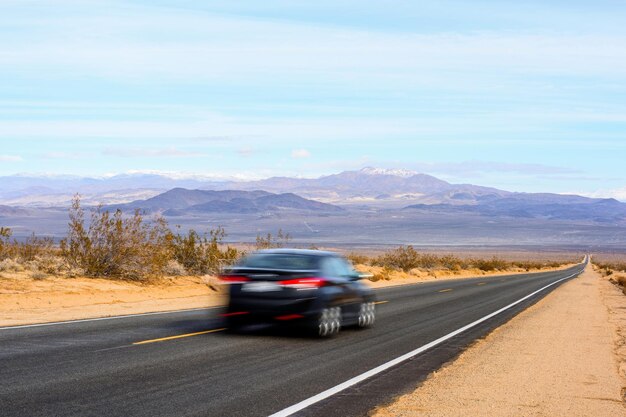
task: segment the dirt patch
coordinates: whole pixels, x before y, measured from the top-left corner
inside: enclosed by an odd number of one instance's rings
[[[625,382],[624,364],[619,368],[617,354],[626,355],[623,334],[616,331],[619,326],[623,329],[626,312],[626,296],[588,267],[580,277],[565,284],[467,350],[455,361],[432,375],[413,393],[400,397],[391,405],[375,410],[376,417],[402,416],[626,416],[626,411],[621,395]],[[610,300],[608,309],[604,302]]]
[[[5,275],[0,280],[0,326],[7,326],[120,315],[208,307],[224,304],[224,295],[212,277],[178,277],[164,280],[156,284],[144,285],[123,281],[88,278],[59,278],[51,277],[35,280],[24,274],[12,274],[9,278]]]

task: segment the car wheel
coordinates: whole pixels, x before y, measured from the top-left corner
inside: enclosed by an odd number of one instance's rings
[[[375,321],[375,306],[373,302],[364,302],[360,304],[360,308],[358,318],[358,322],[357,324],[359,328],[365,328],[369,327],[373,325]]]
[[[327,308],[324,308],[320,313],[318,317],[317,330],[317,335],[320,337],[328,337],[332,336],[336,334],[340,331],[342,322],[342,315],[340,307],[331,307]]]

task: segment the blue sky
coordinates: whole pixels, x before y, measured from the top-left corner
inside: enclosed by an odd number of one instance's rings
[[[467,182],[519,191],[573,192],[626,199],[626,5],[620,1],[371,1],[154,1],[2,0],[0,10],[0,176],[21,173],[71,174],[93,176],[134,171],[155,171],[254,178],[276,175],[315,176],[368,166],[415,169],[454,182]]]

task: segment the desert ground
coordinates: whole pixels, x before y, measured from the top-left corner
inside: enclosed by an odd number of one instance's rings
[[[472,346],[451,363],[433,374],[416,390],[377,410],[375,417],[401,416],[626,416],[623,398],[626,384],[626,298],[619,288],[589,266],[579,278],[568,282]]]

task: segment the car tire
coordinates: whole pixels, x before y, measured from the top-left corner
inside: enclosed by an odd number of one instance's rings
[[[316,326],[316,330],[317,336],[322,338],[331,337],[335,335],[340,331],[342,323],[342,312],[340,307],[326,307],[319,313]]]
[[[376,313],[375,306],[374,302],[369,301],[365,302],[361,302],[360,306],[357,323],[357,327],[362,329],[370,327],[374,324],[375,320]]]

